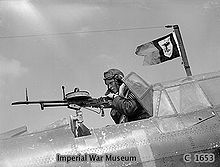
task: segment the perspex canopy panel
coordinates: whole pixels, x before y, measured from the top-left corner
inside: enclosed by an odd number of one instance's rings
[[[124,78],[124,82],[132,92],[135,96],[141,105],[147,110],[151,117],[153,114],[153,93],[152,86],[151,86],[147,83],[139,76],[136,73],[132,72],[131,72]]]
[[[179,113],[187,113],[191,112],[196,111],[220,104],[220,72],[213,72],[215,73],[210,73],[198,75],[190,77],[187,77],[172,81],[162,83],[158,83],[153,86],[153,104],[154,114],[158,116],[162,116],[171,115],[176,112]]]

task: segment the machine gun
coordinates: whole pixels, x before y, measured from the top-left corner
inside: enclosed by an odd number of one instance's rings
[[[108,97],[92,98],[89,93],[88,91],[82,91],[78,89],[80,88],[75,88],[73,92],[65,93],[65,89],[63,85],[62,88],[63,96],[63,100],[45,100],[33,101],[29,101],[28,93],[27,92],[27,87],[26,90],[26,99],[25,101],[21,101],[13,102],[12,105],[18,105],[27,104],[25,105],[32,104],[40,104],[41,110],[44,110],[44,108],[49,107],[55,107],[64,106],[70,109],[72,109],[76,111],[76,112],[75,116],[70,115],[70,126],[73,133],[75,137],[78,137],[87,135],[91,134],[89,129],[83,124],[83,114],[81,110],[81,108],[85,108],[86,109],[94,112],[98,114],[101,114],[101,117],[104,117],[105,113],[104,112],[104,108],[110,108],[111,106],[111,102],[112,100]],[[101,112],[96,112],[98,111],[91,109],[93,108],[99,108]]]
[[[92,98],[89,93],[88,91],[82,91],[78,89],[80,88],[75,88],[73,92],[65,93],[65,89],[63,85],[62,87],[63,96],[63,100],[47,100],[31,101],[27,100],[30,98],[28,98],[27,87],[26,90],[26,99],[25,101],[21,101],[13,102],[12,105],[16,105],[27,104],[25,105],[32,104],[40,104],[42,110],[47,107],[54,107],[65,106],[70,109],[74,109],[74,110],[78,111],[82,108],[87,108],[85,109],[91,110],[99,114],[101,113],[101,116],[104,117],[104,108],[110,108],[111,106],[111,101],[108,97]],[[100,112],[90,109],[91,108],[99,108],[100,110]]]

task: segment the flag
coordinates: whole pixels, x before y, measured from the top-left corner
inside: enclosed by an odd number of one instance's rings
[[[171,60],[175,58],[180,57],[180,54],[178,49],[177,44],[174,38],[174,34],[172,33],[152,41],[141,45],[136,48],[135,54],[139,56],[144,56],[144,60],[143,65],[153,65],[161,63],[166,61]]]

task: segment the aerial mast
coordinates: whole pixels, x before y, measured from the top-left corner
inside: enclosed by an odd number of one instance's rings
[[[189,63],[187,57],[183,42],[181,35],[180,30],[178,25],[168,25],[164,27],[169,28],[173,28],[174,32],[176,36],[177,40],[180,50],[183,63],[187,76],[192,76],[192,74]]]

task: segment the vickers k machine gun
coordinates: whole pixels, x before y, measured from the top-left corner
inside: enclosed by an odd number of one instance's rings
[[[76,133],[76,124],[78,123],[82,126],[85,126],[81,123],[83,123],[83,117],[81,109],[82,108],[92,111],[98,114],[101,114],[101,117],[105,117],[104,108],[110,108],[111,106],[111,101],[108,97],[92,98],[89,93],[88,91],[82,91],[78,89],[80,88],[75,88],[74,91],[70,92],[66,94],[65,92],[65,88],[66,87],[62,86],[63,100],[45,100],[33,101],[29,101],[28,93],[27,92],[27,87],[26,90],[26,99],[25,101],[21,101],[13,102],[12,105],[18,105],[27,104],[25,105],[32,104],[40,104],[41,110],[44,110],[44,108],[49,107],[53,107],[66,106],[67,108],[75,110],[76,112],[75,116],[70,116],[70,120],[71,128],[74,133]],[[100,110],[99,112],[91,108],[99,108]],[[77,136],[76,134],[74,135]]]

